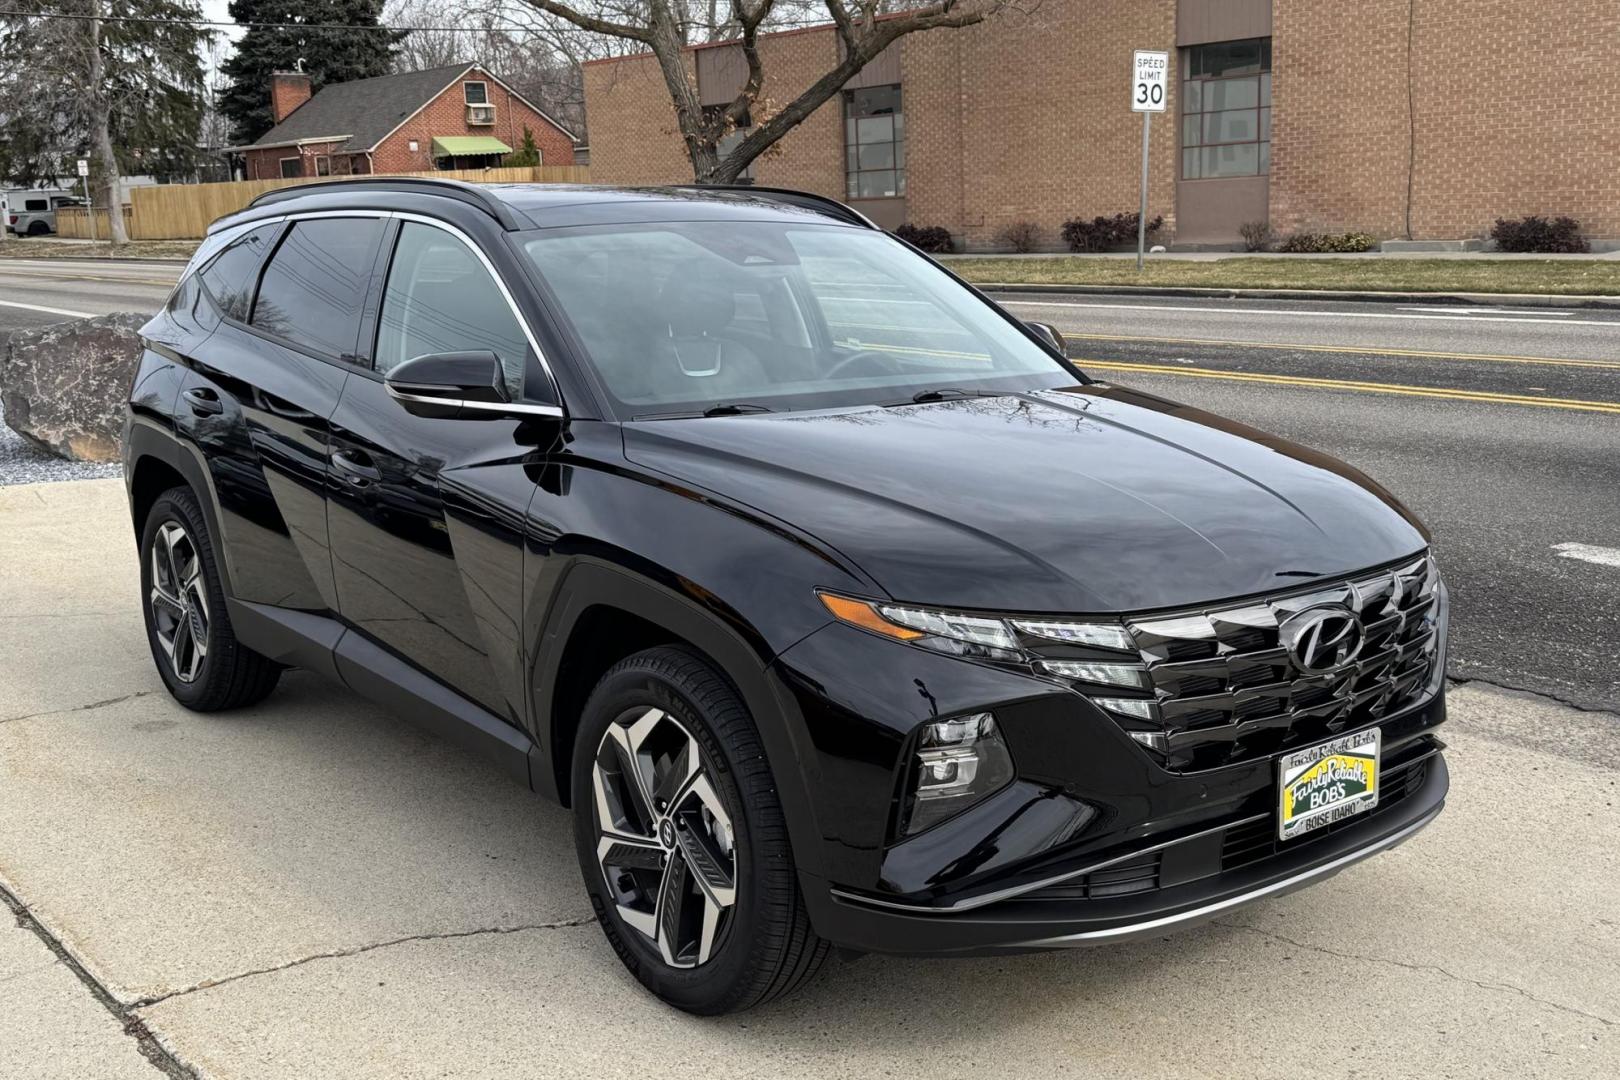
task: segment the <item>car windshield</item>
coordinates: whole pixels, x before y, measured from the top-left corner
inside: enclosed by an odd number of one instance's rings
[[[521,246],[552,292],[620,415],[635,419],[695,413],[807,409],[911,401],[912,397],[1044,388],[1072,384],[1076,377],[1014,325],[931,263],[883,233],[849,227],[781,222],[712,221],[598,226],[538,231],[521,239]]]

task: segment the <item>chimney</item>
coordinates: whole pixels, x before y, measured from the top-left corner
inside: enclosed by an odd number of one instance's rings
[[[296,109],[309,100],[312,95],[310,74],[299,72],[286,71],[272,73],[270,80],[271,111],[274,123],[279,124]]]

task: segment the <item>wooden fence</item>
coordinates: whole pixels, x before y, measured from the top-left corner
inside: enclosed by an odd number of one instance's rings
[[[63,237],[88,239],[92,237],[104,241],[110,239],[110,223],[106,209],[97,209],[95,213],[94,232],[92,233],[89,209],[84,207],[63,207],[56,210],[56,225],[58,234]],[[132,208],[126,205],[122,208],[126,229],[131,228]]]
[[[126,191],[132,203],[124,209],[130,239],[190,239],[205,236],[207,228],[214,220],[244,208],[252,199],[267,191],[318,181],[367,179],[366,175],[339,177],[277,179],[184,185],[163,185],[132,187]],[[590,183],[588,166],[543,166],[499,168],[377,175],[415,176],[483,183]],[[83,210],[58,212],[59,232],[64,236],[89,236],[87,216]],[[106,211],[97,211],[97,236],[106,239]],[[64,212],[73,220],[63,225]]]

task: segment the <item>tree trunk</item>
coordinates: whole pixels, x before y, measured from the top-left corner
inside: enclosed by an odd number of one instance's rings
[[[114,245],[125,245],[128,240],[122,213],[118,167],[110,135],[110,103],[105,81],[104,65],[101,50],[101,0],[94,0],[91,5],[93,17],[89,22],[90,44],[90,60],[88,106],[91,150],[99,165],[105,202],[108,208],[110,239]],[[92,205],[90,212],[93,219],[94,209]]]

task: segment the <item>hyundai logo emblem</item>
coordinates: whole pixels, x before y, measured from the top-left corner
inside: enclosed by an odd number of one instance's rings
[[[1362,625],[1355,614],[1341,606],[1331,605],[1304,610],[1286,621],[1280,626],[1281,641],[1295,667],[1308,674],[1324,674],[1342,668],[1356,659],[1364,644]]]

